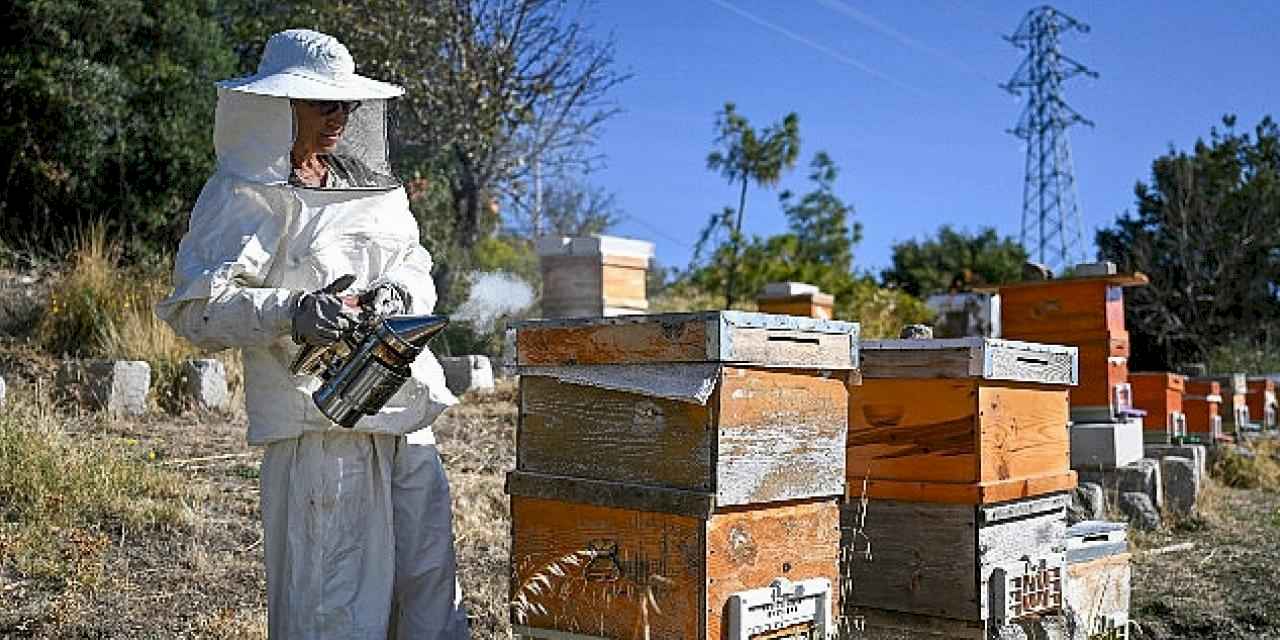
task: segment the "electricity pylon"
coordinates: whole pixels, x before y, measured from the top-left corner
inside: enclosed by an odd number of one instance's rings
[[[1060,51],[1059,34],[1073,30],[1087,34],[1089,26],[1046,5],[1027,12],[1014,35],[1004,37],[1014,46],[1028,53],[1009,81],[999,86],[1017,97],[1029,92],[1029,98],[1016,127],[1008,131],[1027,144],[1020,242],[1032,258],[1052,268],[1063,269],[1087,260],[1080,213],[1078,208],[1070,145],[1066,129],[1077,123],[1093,126],[1092,122],[1082,116],[1065,103],[1062,92],[1062,81],[1080,74],[1095,78],[1099,75]]]

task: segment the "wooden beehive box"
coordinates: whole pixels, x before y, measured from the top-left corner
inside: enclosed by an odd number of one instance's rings
[[[1074,488],[1076,474],[1069,468],[1068,389],[1077,381],[1076,348],[984,338],[936,340],[893,340],[862,343],[863,385],[850,387],[847,470],[849,495],[881,499],[968,504],[987,504]]]
[[[1131,569],[1125,523],[1086,521],[1069,527],[1067,546],[1068,579],[1065,597],[1075,614],[1079,625],[1089,638],[1127,638],[1131,592]]]
[[[806,585],[777,607],[775,621],[801,615],[806,606],[816,612],[796,625],[832,625],[838,594],[838,500],[844,489],[844,442],[849,382],[858,380],[857,324],[753,313],[709,312],[522,323],[514,328],[514,360],[521,377],[516,469],[507,479],[512,501],[513,620],[522,636],[556,638],[565,633],[612,638],[723,638],[749,594],[775,585]]]
[[[842,509],[843,569],[850,588],[845,601],[846,615],[858,616],[861,609],[886,610],[950,620],[1007,624],[1023,617],[1061,612],[1066,564],[1066,508],[1069,494],[1061,493],[994,505],[959,505],[881,500],[849,501]]]
[[[1186,426],[1183,399],[1186,389],[1184,376],[1167,372],[1138,372],[1129,374],[1129,381],[1133,394],[1133,406],[1146,412],[1143,421],[1143,430],[1167,443],[1172,438],[1185,435]]]
[[[1047,336],[1063,335],[1070,336],[1106,337],[1126,333],[1124,318],[1123,291],[1125,287],[1146,285],[1149,281],[1143,273],[1012,283],[1000,286],[1003,337],[1014,339],[1043,339]]]
[[[790,315],[823,319],[833,319],[834,296],[820,292],[816,287],[802,283],[784,282],[786,283],[769,283],[757,298],[757,309],[763,313]]]
[[[1251,419],[1256,422],[1260,422],[1263,428],[1271,429],[1277,425],[1277,400],[1274,380],[1264,377],[1256,377],[1247,379],[1247,388],[1246,401]]]
[[[1242,373],[1234,373],[1215,377],[1220,384],[1222,390],[1223,402],[1220,412],[1224,425],[1224,430],[1234,432],[1245,428],[1252,419],[1249,409],[1247,397],[1248,392],[1247,379],[1246,375]]]
[[[594,236],[579,238],[548,237],[539,240],[537,247],[543,281],[542,311],[548,317],[594,317],[643,312],[648,308],[646,279],[654,245],[647,242],[609,236]]]
[[[1187,418],[1187,434],[1213,440],[1222,434],[1222,419],[1220,413],[1222,403],[1221,384],[1217,380],[1205,378],[1188,378],[1185,383],[1184,412]]]

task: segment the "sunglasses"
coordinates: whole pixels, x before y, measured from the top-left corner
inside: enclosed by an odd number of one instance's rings
[[[316,100],[297,100],[302,104],[316,111],[322,116],[329,116],[340,111],[345,115],[349,115],[356,111],[361,105],[361,101],[338,101]]]

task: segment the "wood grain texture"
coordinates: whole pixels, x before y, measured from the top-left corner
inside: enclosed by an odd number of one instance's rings
[[[857,549],[844,554],[844,576],[852,582],[848,605],[967,620],[979,620],[976,509],[970,506],[871,500],[866,506],[865,518]],[[853,542],[852,529],[861,517],[861,502],[850,502],[842,506],[842,524],[846,544]],[[871,559],[861,552],[865,543],[870,545]]]
[[[714,398],[709,406],[559,382],[551,378],[522,376],[520,383],[521,412],[517,438],[517,469],[523,471],[695,491],[714,490]]]
[[[508,495],[540,498],[575,503],[685,516],[705,519],[714,511],[715,505],[714,495],[708,492],[696,492],[562,476],[556,476],[511,470],[506,477],[505,490]]]
[[[708,342],[709,315],[705,314],[674,315],[664,320],[610,324],[522,326],[516,332],[517,365],[553,365],[664,362],[694,362],[718,359],[718,354],[709,353]]]
[[[856,341],[856,337],[847,334],[819,333],[800,330],[771,329],[751,327],[732,327],[727,341],[730,346],[727,362],[813,369],[847,369],[855,367],[851,352],[851,341]]]
[[[684,640],[703,637],[705,565],[704,521],[698,519],[568,503],[534,498],[512,497],[512,581],[513,622],[527,626],[620,639]]]
[[[862,374],[870,378],[979,378],[1048,384],[1071,385],[1076,381],[1076,356],[1070,348],[1062,346],[987,338],[964,338],[935,340],[889,340],[869,341],[862,344]]]
[[[781,298],[761,298],[757,300],[757,307],[760,312],[767,313],[826,319],[833,319],[832,302],[829,295],[819,300],[811,295],[804,295]]]
[[[944,640],[987,640],[986,624],[981,622],[959,620],[862,607],[846,606],[845,613],[850,619],[860,621],[864,631],[853,636],[859,640]]]
[[[892,480],[970,483],[978,482],[976,440],[977,384],[975,380],[921,379],[864,379],[862,385],[850,388],[846,467],[850,484],[860,483],[865,476],[880,480]]]
[[[1131,556],[1127,552],[1068,565],[1065,594],[1068,605],[1080,616],[1086,630],[1096,629],[1104,617],[1117,617],[1124,621],[1128,619],[1131,595]]]
[[[1077,485],[1077,473],[1069,470],[1022,477],[1009,480],[962,484],[955,483],[870,480],[865,483],[867,495],[874,499],[963,505],[990,504],[1049,494],[1074,489]],[[847,495],[856,498],[862,496],[864,484],[861,479],[850,478],[847,484]]]
[[[768,586],[775,578],[785,577],[795,581],[813,578],[828,578],[833,586],[833,613],[839,611],[838,595],[840,539],[840,513],[836,499],[791,503],[763,508],[737,510],[713,515],[707,524],[706,638],[719,640],[727,627],[726,606],[731,595],[736,592]]]
[[[718,395],[717,438],[715,456],[715,491],[717,505],[721,507],[844,494],[845,440],[848,393],[842,380],[813,373],[725,367]]]
[[[981,351],[968,347],[955,347],[934,349],[890,349],[864,348],[861,353],[863,378],[972,378],[975,365],[980,369]]]
[[[1066,389],[1041,387],[1033,385],[981,385],[978,391],[979,435],[979,478],[981,482],[1000,482],[1018,478],[1068,472],[1069,468],[1068,402]]]

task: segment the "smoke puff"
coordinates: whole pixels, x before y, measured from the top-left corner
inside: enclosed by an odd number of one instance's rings
[[[516,314],[530,307],[534,300],[534,291],[530,285],[518,277],[506,272],[473,272],[468,277],[471,284],[468,299],[451,314],[451,321],[471,323],[476,331],[483,333],[491,331],[495,322],[502,317]]]

